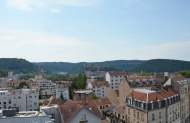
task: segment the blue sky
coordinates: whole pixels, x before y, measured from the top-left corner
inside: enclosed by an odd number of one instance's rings
[[[33,61],[66,61],[70,62],[91,61],[100,61],[122,59],[144,59],[165,58],[186,60],[190,60],[190,6],[190,0],[109,0],[0,0],[0,57],[11,57],[24,58]]]

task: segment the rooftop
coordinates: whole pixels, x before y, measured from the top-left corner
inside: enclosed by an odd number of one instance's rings
[[[126,72],[110,72],[108,73],[112,76],[126,76],[124,77],[128,76],[128,73]]]
[[[111,105],[110,101],[106,98],[104,99],[99,99],[95,100],[89,99],[85,101],[87,102],[81,101],[71,101],[71,100],[64,103],[65,104],[60,105],[60,110],[64,118],[65,123],[67,123],[74,117],[76,113],[80,111],[81,109],[85,108],[89,110],[93,113],[97,115],[99,117],[101,117],[101,114],[99,110],[100,106],[102,106]]]
[[[74,93],[87,94],[93,93],[92,92],[92,90],[77,90],[79,91],[74,91]]]
[[[21,112],[18,112],[15,114],[16,115],[11,117],[33,117],[42,116],[46,116],[46,114],[42,112],[34,111],[25,111]],[[0,110],[0,115],[1,113],[0,117],[1,116],[0,118],[6,118],[6,116],[3,116],[3,110]],[[11,110],[10,111],[11,113]]]
[[[129,97],[132,97],[133,99],[145,102],[149,102],[158,101],[165,100],[165,99],[173,96],[177,96],[178,95],[175,91],[170,88],[166,89],[163,88],[158,91],[154,91],[143,89],[145,90],[141,89],[134,89],[131,93]]]
[[[138,88],[133,90],[135,91],[148,94],[151,93],[155,93],[156,91],[144,88]]]

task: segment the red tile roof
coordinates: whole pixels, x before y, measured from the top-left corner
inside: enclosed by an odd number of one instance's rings
[[[134,98],[134,99],[146,102],[156,101],[160,100],[160,101],[165,99],[166,98],[174,96],[178,95],[177,94],[174,90],[170,89],[166,90],[167,89],[162,89],[158,92],[145,93],[133,90],[131,94],[130,93],[130,97]]]
[[[127,77],[128,75],[128,73],[126,72],[110,72],[108,73],[112,76],[123,76]]]
[[[109,105],[111,104],[108,99],[98,99],[96,100],[86,100],[86,104],[84,101],[68,101],[61,105],[60,106],[60,110],[63,116],[64,120],[65,123],[68,123],[75,115],[76,114],[83,108],[86,108],[93,112],[93,113],[99,117],[101,117],[101,114],[99,110],[99,107],[103,105]]]

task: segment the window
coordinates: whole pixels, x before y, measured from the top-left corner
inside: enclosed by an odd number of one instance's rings
[[[152,121],[156,120],[155,119],[155,115],[156,114],[152,113]]]
[[[159,112],[159,117],[161,120],[162,115],[161,117],[161,112]]]
[[[144,116],[145,115],[141,114],[141,120],[144,121]]]
[[[86,121],[81,121],[78,123],[88,123],[87,119]]]
[[[139,112],[137,112],[137,119],[139,119]]]
[[[128,109],[128,113],[130,116],[130,109]]]

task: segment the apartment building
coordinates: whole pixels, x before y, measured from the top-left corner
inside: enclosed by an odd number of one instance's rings
[[[61,95],[64,99],[65,100],[69,100],[70,99],[69,96],[69,88],[71,84],[71,82],[69,81],[58,81],[60,82],[56,82],[56,98],[61,98]]]
[[[52,96],[56,96],[56,84],[51,81],[51,80],[40,79],[38,80],[37,81],[39,89],[40,98],[44,99],[48,98]]]
[[[126,81],[126,79],[128,75],[126,72],[107,72],[105,76],[106,81],[109,83],[110,88],[112,88],[114,90],[119,90],[119,86],[122,81]]]
[[[6,83],[6,88],[18,88],[21,84],[26,86],[26,88],[32,88],[37,89],[38,87],[38,83],[36,81],[32,80],[8,80]]]
[[[109,85],[108,82],[99,80],[95,81],[94,80],[91,84],[93,92],[97,97],[103,98],[107,96],[107,91],[106,90]]]
[[[126,100],[127,102],[127,121],[130,123],[180,123],[180,97],[176,92],[169,88],[165,89],[158,90],[142,89],[133,89],[132,93],[128,96]]]
[[[190,103],[189,94],[189,84],[187,79],[178,78],[174,78],[172,82],[172,85],[175,90],[179,93],[180,97],[180,109],[181,113],[180,115],[181,119],[181,123],[188,123],[190,122],[189,119],[190,112],[189,109],[190,108],[189,101]]]
[[[14,123],[12,122],[17,123],[54,123],[54,119],[51,118],[43,112],[33,111],[21,112],[17,112],[13,110],[0,110],[0,123]]]
[[[19,89],[15,90],[4,90],[0,91],[0,109],[10,109],[15,108],[19,110],[20,111],[33,111],[38,109],[39,107],[39,92],[37,90],[33,89]]]

